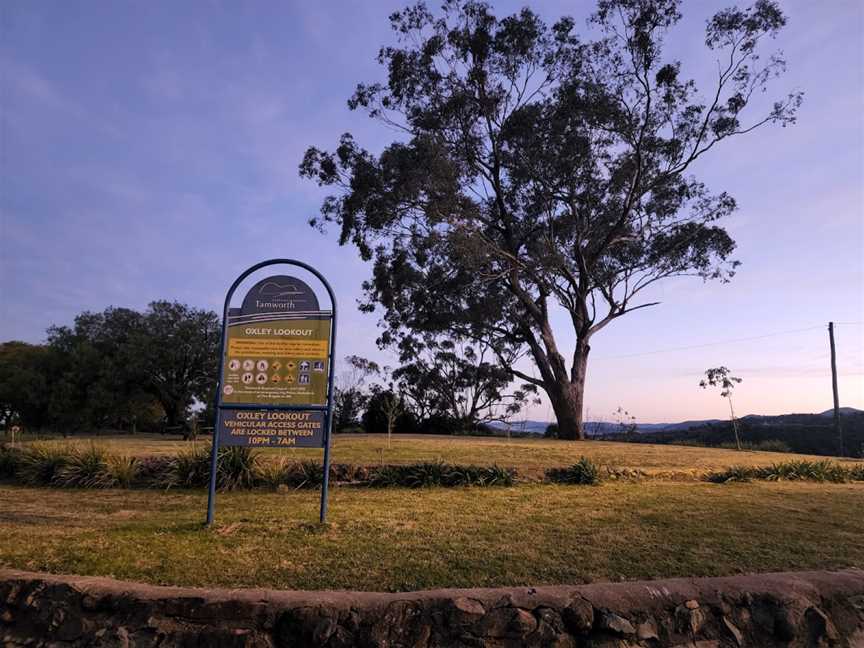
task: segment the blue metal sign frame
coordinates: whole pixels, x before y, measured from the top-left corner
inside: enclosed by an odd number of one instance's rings
[[[219,369],[216,388],[216,421],[214,429],[210,466],[210,477],[206,525],[210,526],[214,522],[219,442],[219,432],[221,425],[222,411],[228,409],[238,410],[242,409],[257,410],[263,409],[274,410],[325,411],[324,436],[323,480],[321,496],[319,522],[326,522],[328,507],[331,438],[332,432],[333,390],[337,317],[337,305],[334,292],[325,277],[313,267],[301,261],[280,258],[264,261],[251,267],[241,274],[232,284],[226,296],[223,311]],[[231,301],[236,290],[245,279],[260,269],[275,265],[287,265],[301,268],[313,274],[324,286],[329,296],[332,310],[328,356],[327,405],[274,405],[252,404],[223,404],[222,399],[222,378],[224,369],[225,351],[228,332],[228,320]]]

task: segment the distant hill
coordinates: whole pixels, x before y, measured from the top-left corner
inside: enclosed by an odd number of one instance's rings
[[[800,413],[777,415],[747,415],[739,419],[740,436],[745,444],[756,445],[772,442],[777,442],[794,452],[823,455],[837,455],[840,451],[840,442],[833,425],[833,409],[818,413]],[[648,443],[700,445],[711,447],[734,444],[734,434],[729,420],[707,419],[668,423],[637,424],[637,434],[623,439],[620,426],[616,423],[602,422],[585,422],[586,434],[592,438]],[[840,408],[843,437],[843,454],[854,457],[864,457],[864,411],[850,407]],[[510,423],[510,433],[522,435],[543,435],[550,422],[531,420]],[[494,423],[489,426],[501,432],[507,429],[506,424]]]
[[[761,415],[753,414],[744,416],[738,419],[756,425],[769,425],[781,423],[793,424],[797,422],[801,424],[812,423],[812,417],[833,417],[833,408],[816,414],[809,413],[774,415]],[[673,423],[637,423],[637,432],[641,434],[665,431],[684,431],[709,425],[729,423],[724,419],[704,419],[702,420],[690,420]],[[501,422],[489,423],[490,427],[505,431],[509,426],[512,432],[518,432],[536,434],[544,434],[548,425],[554,421],[525,420],[523,421],[513,421],[508,425]],[[584,423],[585,428],[592,434],[616,434],[622,432],[619,423],[600,421],[589,421]],[[864,410],[851,407],[840,407],[840,414],[844,417],[864,414]]]

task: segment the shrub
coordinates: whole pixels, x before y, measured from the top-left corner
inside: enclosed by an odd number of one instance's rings
[[[496,466],[453,465],[442,462],[425,462],[416,464],[398,465],[385,465],[371,469],[367,484],[372,487],[398,487],[419,488],[423,487],[496,486],[511,486],[515,481],[516,473],[515,469]]]
[[[139,461],[134,457],[122,456],[109,456],[107,461],[106,474],[107,479],[111,487],[129,488],[136,482],[138,475]]]
[[[545,471],[545,475],[547,480],[554,483],[559,483],[579,485],[595,485],[600,483],[600,473],[599,466],[589,459],[583,456],[574,464],[570,466],[562,468],[550,468]]]
[[[113,485],[108,473],[107,454],[101,449],[91,443],[87,449],[83,450],[76,448],[69,453],[64,464],[57,469],[51,481],[52,484],[63,487],[96,488],[104,488]]]
[[[854,481],[864,481],[864,464],[857,464],[849,469],[849,478]]]
[[[164,470],[159,477],[158,485],[165,488],[189,488],[205,486],[209,484],[210,468],[210,448],[206,446],[201,446],[178,454],[170,458]]]
[[[544,434],[544,438],[557,439],[559,436],[559,427],[557,423],[550,423],[546,428]]]
[[[219,449],[217,469],[217,487],[223,490],[234,490],[240,488],[252,488],[258,479],[259,454],[246,447],[230,446]],[[206,473],[209,478],[209,462]]]
[[[257,484],[274,490],[285,483],[287,473],[289,465],[285,457],[281,457],[276,461],[260,461],[257,470]]]
[[[0,479],[6,479],[15,477],[20,465],[21,459],[21,450],[17,448],[4,444],[0,444]]]
[[[169,480],[172,467],[173,458],[169,456],[148,456],[140,458],[136,461],[136,476],[135,483],[142,486],[149,487],[164,487]]]
[[[848,471],[841,466],[828,460],[814,461],[801,460],[776,463],[769,467],[758,469],[758,478],[774,481],[787,480],[793,481],[802,480],[824,482],[833,482],[837,483],[847,481],[850,477]]]
[[[757,476],[757,471],[754,467],[740,466],[733,466],[723,471],[713,471],[706,474],[705,479],[710,482],[715,483],[742,482],[747,482]]]
[[[290,464],[285,472],[284,483],[297,489],[307,488],[312,489],[320,487],[323,483],[323,465],[311,460],[307,460]]]
[[[71,453],[70,448],[48,443],[33,443],[25,448],[21,453],[16,477],[23,483],[29,485],[49,485],[53,483],[57,475],[69,460]]]

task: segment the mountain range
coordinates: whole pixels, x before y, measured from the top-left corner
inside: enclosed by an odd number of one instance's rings
[[[636,423],[636,433],[644,433],[678,431],[682,431],[724,421],[719,419],[704,419],[670,423]],[[768,425],[782,423],[794,422],[799,419],[815,416],[828,417],[833,417],[833,408],[816,414],[750,415],[739,418],[739,420],[755,425]],[[511,422],[509,427],[514,433],[544,434],[550,422],[531,420]],[[583,424],[591,436],[621,433],[621,427],[618,423],[601,421],[590,421]],[[842,416],[862,414],[864,410],[851,407],[842,407],[838,409]],[[498,429],[507,430],[507,424],[499,422],[493,422],[490,426]]]

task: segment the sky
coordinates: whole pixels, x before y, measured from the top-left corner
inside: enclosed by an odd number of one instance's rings
[[[394,133],[345,105],[355,85],[385,78],[375,59],[379,47],[394,43],[387,18],[400,2],[98,2],[6,0],[0,4],[0,340],[43,341],[47,326],[69,324],[79,312],[115,306],[143,309],[153,300],[169,299],[219,311],[229,284],[247,267],[266,258],[291,257],[312,264],[329,277],[341,309],[337,355],[360,354],[387,363],[394,359],[375,347],[377,316],[359,313],[356,305],[369,270],[351,247],[338,247],[333,230],[324,236],[307,226],[326,192],[298,176],[297,167],[306,147],[332,148],[341,133],[349,131],[368,149],[380,152]],[[763,129],[720,147],[694,170],[711,189],[731,192],[740,209],[725,223],[738,244],[739,273],[729,285],[682,278],[661,283],[646,299],[663,303],[619,319],[593,338],[586,396],[586,418],[610,421],[619,405],[645,423],[727,416],[727,401],[697,387],[702,371],[723,364],[744,380],[735,391],[736,414],[823,411],[832,405],[827,322],[836,321],[840,404],[864,409],[864,6],[856,0],[780,2],[790,22],[770,47],[784,51],[789,71],[771,87],[777,95],[801,89],[806,97],[796,126]],[[668,38],[668,56],[683,60],[682,72],[699,80],[709,79],[716,62],[704,45],[704,20],[730,1],[692,0],[683,3],[684,19]],[[546,0],[529,5],[550,22],[568,13],[584,26],[591,4]],[[561,312],[552,321],[566,349],[574,343]],[[546,399],[522,416],[549,421],[553,415]],[[525,2],[492,3],[500,16],[520,9]]]

